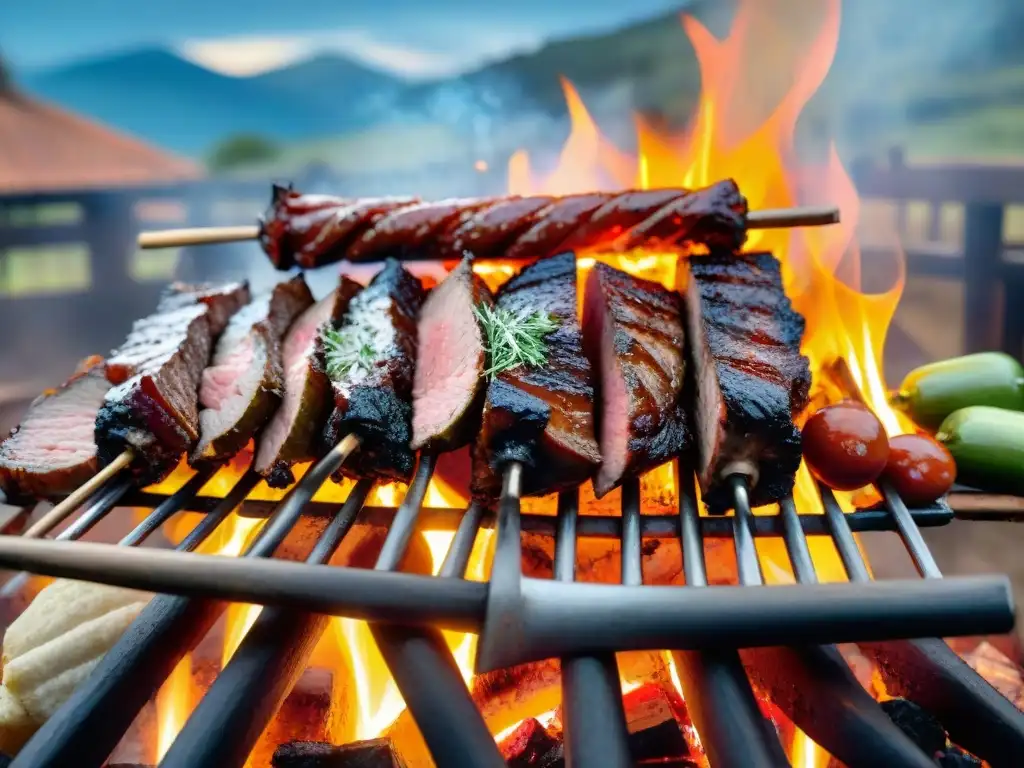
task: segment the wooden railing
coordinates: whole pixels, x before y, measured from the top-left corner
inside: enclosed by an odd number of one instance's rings
[[[854,181],[862,197],[886,199],[897,206],[898,228],[906,235],[904,215],[908,205],[924,203],[931,207],[928,232],[924,243],[905,240],[909,274],[945,276],[962,280],[964,295],[964,352],[1001,349],[1019,357],[1024,347],[1024,264],[1011,258],[1022,246],[1006,242],[1004,234],[1007,207],[1024,204],[1024,166],[953,165],[931,166],[908,165],[899,151],[892,151],[887,168],[862,164],[853,168]],[[950,203],[963,204],[962,239],[953,247],[939,239],[940,207]]]

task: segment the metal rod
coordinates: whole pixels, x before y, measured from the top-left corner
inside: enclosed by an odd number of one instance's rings
[[[254,745],[306,667],[310,655],[329,623],[330,617],[316,614],[306,614],[281,608],[269,608],[262,611],[232,656],[187,720],[159,765],[163,768],[194,768],[198,766],[215,766],[222,768],[244,765]],[[307,562],[322,563],[328,561],[352,526],[373,485],[372,481],[359,481],[308,555]]]
[[[831,490],[822,484],[818,484],[819,492],[821,497],[827,522],[835,545],[850,581],[856,583],[867,583],[871,581],[871,576],[844,514],[838,504]]]
[[[718,768],[780,768],[789,764],[777,734],[761,713],[752,689],[735,650],[722,647],[703,651],[671,651],[677,667],[688,710],[712,765]],[[681,465],[677,474],[679,478],[679,516],[682,545],[684,577],[688,587],[707,587],[706,563],[698,516],[693,474],[683,472]],[[679,598],[688,599],[690,589]]]
[[[456,531],[448,551],[443,562],[438,575],[443,578],[460,578],[464,577],[474,546],[484,512],[484,506],[474,500],[466,509]]]
[[[921,576],[925,578],[941,578],[942,574],[937,563],[903,501],[888,483],[880,483],[879,487],[885,499],[886,505],[893,518],[905,546]]]
[[[578,535],[582,538],[605,538],[619,540],[622,526],[617,516],[600,516],[584,515],[578,521]],[[851,513],[846,517],[854,533],[866,532],[893,531],[894,521],[887,509],[867,509]],[[461,508],[425,507],[418,518],[423,526],[432,530],[456,530],[464,514]],[[679,522],[677,515],[654,514],[641,517],[642,538],[676,539]],[[937,504],[927,508],[912,510],[911,515],[920,528],[947,526],[954,518],[954,512],[947,505]],[[733,539],[731,517],[700,517],[699,524],[705,539]],[[522,514],[521,531],[555,536],[555,517],[549,514]],[[783,522],[780,515],[758,515],[752,520],[755,537],[777,537],[783,535]],[[361,520],[369,525],[390,526],[393,520],[396,508],[368,506],[361,512]],[[822,514],[799,515],[806,536],[831,536]],[[247,500],[237,514],[248,517],[266,517],[275,509],[278,502]],[[124,506],[155,507],[167,499],[165,495],[129,492]],[[182,511],[208,512],[219,500],[208,497],[199,497],[191,500]],[[305,514],[314,517],[329,517],[334,504],[327,502],[313,501],[308,504]],[[496,516],[486,510],[482,513],[480,527],[494,528]]]
[[[560,658],[565,757],[567,768],[632,768],[633,762],[630,752],[619,673],[614,652],[597,656],[567,656]],[[554,575],[557,580],[567,583],[575,581],[576,554],[576,526],[579,504],[579,490],[560,493],[558,501],[558,534],[555,542]],[[623,533],[622,564],[624,577],[632,569],[627,564],[626,507],[627,495],[623,489]],[[639,541],[637,537],[637,552],[639,556]]]
[[[736,553],[739,584],[746,586],[763,586],[764,579],[752,532],[752,524],[753,514],[749,504],[748,481],[746,477],[741,475],[734,475],[729,478],[733,490],[734,504],[733,526],[734,530],[734,545]]]
[[[740,654],[749,675],[780,709],[815,742],[851,768],[870,768],[893,765],[929,768],[935,766],[931,756],[925,754],[897,727],[861,685],[835,646],[811,646],[747,649]],[[787,499],[779,504],[786,523],[786,545],[798,583],[813,584],[818,581],[792,499]]]
[[[144,520],[118,542],[121,546],[134,546],[144,541],[168,520],[184,508],[187,503],[201,490],[217,471],[217,467],[198,472],[170,496],[166,497]]]
[[[116,506],[118,502],[133,485],[133,479],[129,476],[120,476],[114,478],[97,493],[79,516],[63,531],[55,539],[77,541],[96,526]]]
[[[151,699],[184,655],[204,637],[226,608],[223,602],[216,600],[194,600],[184,597],[157,595],[147,605],[110,651],[105,654],[93,672],[72,694],[20,751],[12,765],[18,768],[62,768],[69,765],[85,768],[101,765],[147,701]],[[331,472],[317,472],[331,465],[335,470],[344,457],[334,450],[298,483],[246,552],[247,557],[260,557],[272,553],[298,521],[304,505]],[[245,488],[251,480],[244,476],[210,516],[188,535],[179,548],[195,547],[240,501],[235,489]],[[130,547],[110,547],[114,562],[125,556],[141,556],[144,560],[157,556],[192,557],[186,554],[156,551],[142,552]],[[85,543],[66,544],[55,542],[23,541],[27,544],[48,544],[65,548],[99,546]]]
[[[998,768],[1016,766],[1024,749],[1024,714],[963,660],[941,639],[931,637],[878,643],[861,643],[861,650],[876,663],[888,693],[914,701],[940,720],[953,741]],[[868,577],[866,564],[857,549],[852,567],[844,561],[852,581]],[[850,516],[833,515],[837,537],[853,538],[848,523]],[[829,494],[830,503],[837,509],[834,498]],[[827,514],[830,504],[826,503]]]
[[[451,652],[440,631],[432,627],[406,627],[394,625],[370,624],[370,631],[436,764],[456,768],[505,768],[504,761],[487,726],[472,699]],[[415,528],[417,517],[435,461],[433,456],[422,459],[420,471],[387,537],[375,567],[378,572],[391,572],[398,568]]]

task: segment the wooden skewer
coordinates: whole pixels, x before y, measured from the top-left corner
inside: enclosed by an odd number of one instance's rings
[[[54,507],[21,535],[26,538],[41,538],[68,517],[102,486],[130,464],[135,457],[130,450],[125,450],[110,463]]]
[[[138,246],[143,249],[167,248],[246,241],[258,239],[260,228],[256,224],[246,226],[189,228],[141,232],[138,238]],[[747,217],[747,229],[765,229],[830,225],[840,222],[839,208],[826,206],[800,207],[751,211]]]

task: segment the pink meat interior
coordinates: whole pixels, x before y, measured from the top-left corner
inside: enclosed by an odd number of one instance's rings
[[[602,464],[594,481],[595,492],[600,496],[608,492],[621,478],[627,464],[629,431],[629,400],[621,367],[615,349],[615,326],[602,291],[599,274],[596,268],[589,273],[584,297],[583,330],[588,354],[600,377],[601,392],[597,399],[600,409],[599,440]]]

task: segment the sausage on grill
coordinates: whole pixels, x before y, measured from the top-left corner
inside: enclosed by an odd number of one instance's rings
[[[572,250],[698,245],[735,250],[744,243],[747,204],[734,181],[725,180],[699,190],[669,189],[578,195],[561,198],[510,196],[486,199],[448,200],[433,203],[401,198],[351,199],[310,196],[275,186],[271,205],[261,222],[261,243],[270,260],[279,270],[296,266],[310,268],[342,260],[359,261],[414,255],[458,261],[466,250],[476,257],[541,258]]]

